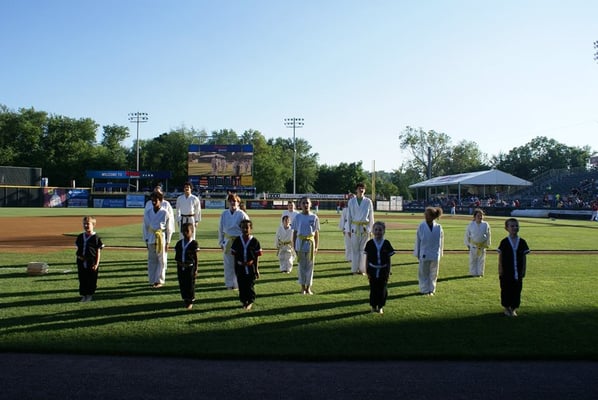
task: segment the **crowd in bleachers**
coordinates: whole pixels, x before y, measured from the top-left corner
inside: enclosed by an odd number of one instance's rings
[[[595,179],[584,179],[574,186],[570,188],[569,192],[563,194],[550,192],[551,187],[547,186],[547,192],[541,201],[537,197],[532,200],[532,207],[579,209],[589,209],[592,207],[592,203],[596,200],[596,195],[597,191]]]

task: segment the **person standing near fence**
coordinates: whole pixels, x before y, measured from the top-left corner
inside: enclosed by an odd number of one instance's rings
[[[91,216],[84,216],[82,222],[84,232],[78,235],[75,242],[77,248],[76,257],[79,285],[79,293],[81,296],[81,302],[91,301],[94,294],[97,288],[97,283],[99,270],[100,256],[101,249],[103,249],[104,245],[101,239],[94,230],[96,223],[95,217]]]
[[[465,232],[464,242],[469,251],[469,272],[471,276],[478,277],[483,277],[484,275],[486,256],[486,250],[491,244],[491,231],[490,226],[487,222],[483,220],[484,216],[483,210],[478,208],[473,211],[473,219],[468,225]]]
[[[365,197],[366,187],[364,183],[357,183],[355,197],[349,200],[347,206],[347,215],[346,230],[351,239],[351,273],[365,275],[366,273],[366,257],[364,251],[366,242],[370,239],[374,221],[374,214],[373,203],[369,198]]]
[[[161,191],[154,191],[150,196],[150,200],[152,204],[152,208],[144,210],[143,236],[148,250],[148,278],[151,286],[156,289],[164,286],[167,266],[167,253],[171,239],[175,229],[173,216],[167,209],[162,207],[163,195]]]
[[[192,239],[195,240],[198,223],[201,219],[201,206],[200,199],[191,193],[193,188],[191,182],[185,182],[183,188],[184,193],[177,198],[176,205],[177,220],[179,225],[180,239],[183,239],[184,235],[182,231],[182,225],[185,223],[190,223],[193,229],[192,234]]]
[[[228,209],[221,214],[218,231],[218,235],[219,245],[223,252],[223,262],[225,286],[230,290],[238,289],[238,284],[235,272],[235,262],[234,257],[231,252],[231,247],[234,240],[241,235],[240,223],[244,220],[249,220],[249,216],[244,211],[240,209],[241,200],[239,196],[231,193],[227,197]]]

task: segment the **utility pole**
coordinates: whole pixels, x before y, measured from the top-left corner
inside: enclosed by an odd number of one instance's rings
[[[296,136],[295,132],[296,128],[301,128],[304,124],[303,118],[296,118],[285,118],[284,123],[287,128],[293,128],[293,195],[297,194],[296,193],[296,161],[297,157],[296,140]]]
[[[139,192],[139,181],[140,161],[140,157],[139,134],[139,123],[143,123],[148,121],[149,117],[148,113],[140,112],[128,113],[128,118],[131,123],[136,123],[136,170],[138,174],[137,179],[136,187],[136,191]]]

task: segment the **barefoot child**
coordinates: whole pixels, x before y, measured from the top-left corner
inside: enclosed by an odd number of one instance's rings
[[[275,246],[277,250],[277,255],[279,259],[280,271],[284,273],[290,273],[292,270],[295,256],[292,239],[293,231],[290,226],[290,217],[287,215],[282,215],[282,224],[278,227],[275,239]]]
[[[379,220],[373,224],[373,238],[368,241],[365,246],[365,251],[367,263],[367,269],[366,269],[370,287],[370,294],[369,299],[372,312],[383,314],[383,310],[388,295],[387,286],[391,268],[391,257],[396,253],[390,242],[384,238],[385,232],[385,224]]]
[[[238,284],[239,294],[239,298],[245,310],[251,310],[256,297],[255,288],[254,289],[255,280],[259,278],[258,259],[263,253],[260,243],[252,234],[252,221],[243,219],[240,223],[241,235],[234,240],[231,248],[231,252],[234,257],[236,279]]]
[[[514,218],[510,218],[505,221],[505,228],[510,235],[501,241],[498,250],[498,266],[501,294],[501,304],[504,308],[504,315],[512,317],[518,316],[516,310],[520,305],[522,286],[522,281],[526,273],[526,256],[530,251],[526,241],[518,236],[519,228],[518,220]]]
[[[313,283],[315,256],[317,252],[319,243],[319,232],[320,228],[318,215],[311,213],[311,201],[309,197],[304,196],[300,201],[301,212],[297,215],[292,223],[293,233],[293,241],[298,258],[298,281],[301,286],[301,294],[313,294],[311,287]]]
[[[81,296],[81,302],[91,301],[94,294],[97,288],[98,270],[100,259],[100,253],[104,245],[100,237],[96,234],[94,230],[96,223],[96,219],[92,216],[85,216],[83,219],[83,226],[84,232],[79,235],[76,239],[76,245],[77,249],[76,254],[77,265],[79,284],[79,293]]]
[[[197,241],[193,239],[195,230],[194,223],[186,222],[181,225],[181,233],[184,237],[178,241],[175,246],[175,260],[177,264],[177,275],[181,297],[187,310],[191,310],[195,299],[195,287],[197,271],[197,256],[200,249]]]

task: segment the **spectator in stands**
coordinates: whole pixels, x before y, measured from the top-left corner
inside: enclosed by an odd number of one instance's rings
[[[591,208],[592,212],[590,221],[598,221],[598,199],[591,202]]]

